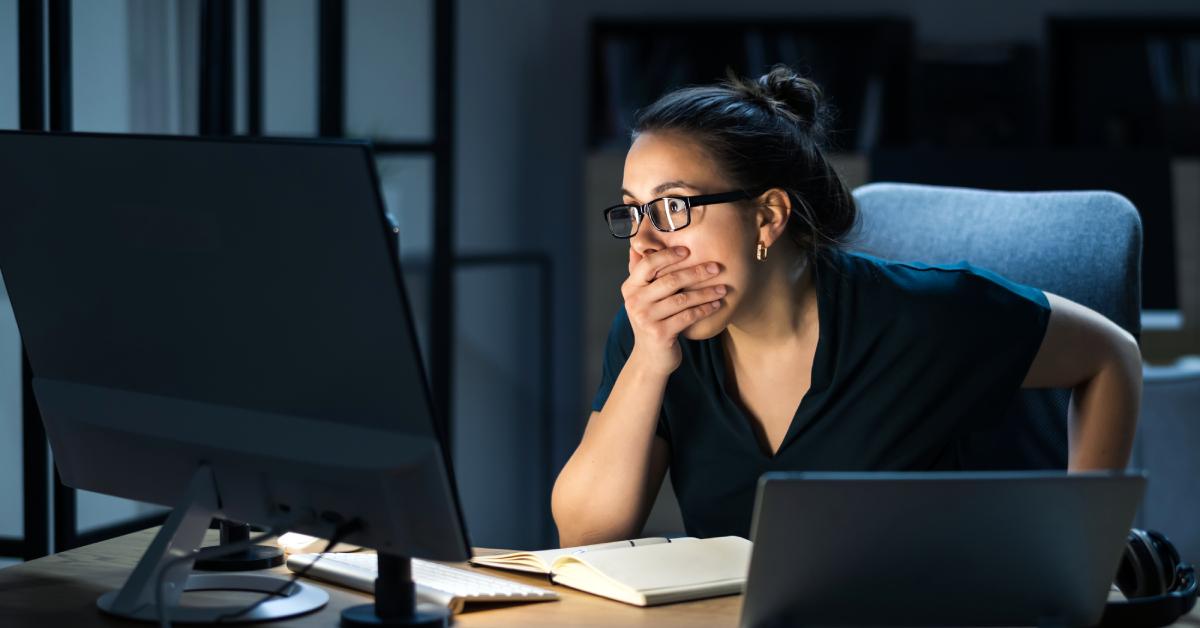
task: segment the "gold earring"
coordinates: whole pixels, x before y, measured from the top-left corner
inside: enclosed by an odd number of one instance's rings
[[[767,253],[768,249],[762,241],[759,241],[757,245],[755,259],[761,262],[767,258]]]

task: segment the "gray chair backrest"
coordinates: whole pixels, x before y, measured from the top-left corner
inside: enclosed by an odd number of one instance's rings
[[[872,183],[853,191],[861,213],[861,223],[849,239],[849,248],[892,260],[949,263],[963,260],[998,273],[1014,281],[1054,293],[1092,308],[1136,336],[1140,335],[1140,270],[1142,230],[1138,212],[1125,197],[1106,191],[1008,192],[896,183]],[[961,449],[964,465],[970,469],[1047,469],[1067,467],[1067,410],[1069,390],[1022,390],[1007,419],[998,426],[972,435]]]

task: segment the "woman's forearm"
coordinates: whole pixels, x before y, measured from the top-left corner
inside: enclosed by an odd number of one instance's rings
[[[665,460],[653,461],[655,432],[668,376],[643,368],[635,350],[620,373],[602,411],[593,415],[587,425],[581,442],[557,478],[552,494],[552,510],[559,532],[561,546],[570,546],[628,538],[638,533],[661,481],[665,468]]]
[[[1113,469],[1123,469],[1128,465],[1141,402],[1142,372],[1140,353],[1135,343],[1131,341],[1118,343],[1100,370],[1073,390],[1069,428],[1070,449],[1068,467],[1070,471]]]

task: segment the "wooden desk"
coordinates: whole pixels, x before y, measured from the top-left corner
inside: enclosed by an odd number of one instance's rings
[[[101,613],[96,606],[96,599],[103,593],[120,587],[158,529],[150,529],[0,570],[0,626],[11,628],[79,627],[100,626],[114,627],[147,626],[152,624],[117,619]],[[521,582],[556,590],[561,596],[561,601],[477,607],[455,616],[455,626],[611,626],[615,625],[680,626],[737,626],[743,596],[730,596],[650,608],[635,607],[548,583],[544,579],[485,568],[490,573]],[[329,604],[318,612],[284,621],[258,625],[312,627],[337,626],[341,609],[371,601],[371,596],[332,584],[320,583],[330,594]],[[1200,627],[1199,607],[1175,625]],[[210,531],[208,543],[217,542],[216,531]],[[243,594],[248,604],[260,594]],[[288,571],[281,566],[274,570],[285,575]]]
[[[93,626],[117,627],[148,626],[152,624],[119,619],[103,614],[96,606],[96,599],[103,593],[120,588],[158,529],[153,528],[0,570],[0,628],[88,627]],[[635,607],[548,583],[545,579],[492,569],[480,569],[485,572],[532,585],[555,590],[562,598],[558,601],[518,604],[468,605],[468,610],[454,617],[455,626],[609,626],[613,625],[678,626],[737,626],[742,596],[730,596],[650,608]],[[328,627],[338,625],[342,608],[372,602],[371,596],[332,584],[319,582],[330,594],[330,602],[320,611],[288,620],[257,625],[265,626]],[[249,604],[260,595],[233,593]],[[209,531],[207,544],[217,543],[217,531]],[[284,566],[272,571],[290,575]],[[233,599],[230,593],[222,593],[226,600]]]

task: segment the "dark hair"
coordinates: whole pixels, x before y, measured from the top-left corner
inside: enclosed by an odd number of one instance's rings
[[[640,133],[660,131],[681,132],[706,148],[726,175],[741,189],[755,193],[780,187],[790,195],[794,213],[787,231],[805,253],[814,254],[839,245],[856,223],[858,212],[852,195],[824,155],[828,125],[833,117],[817,85],[781,64],[756,80],[739,78],[731,72],[727,80],[715,85],[682,88],[667,94],[637,114],[631,133],[635,139]]]

